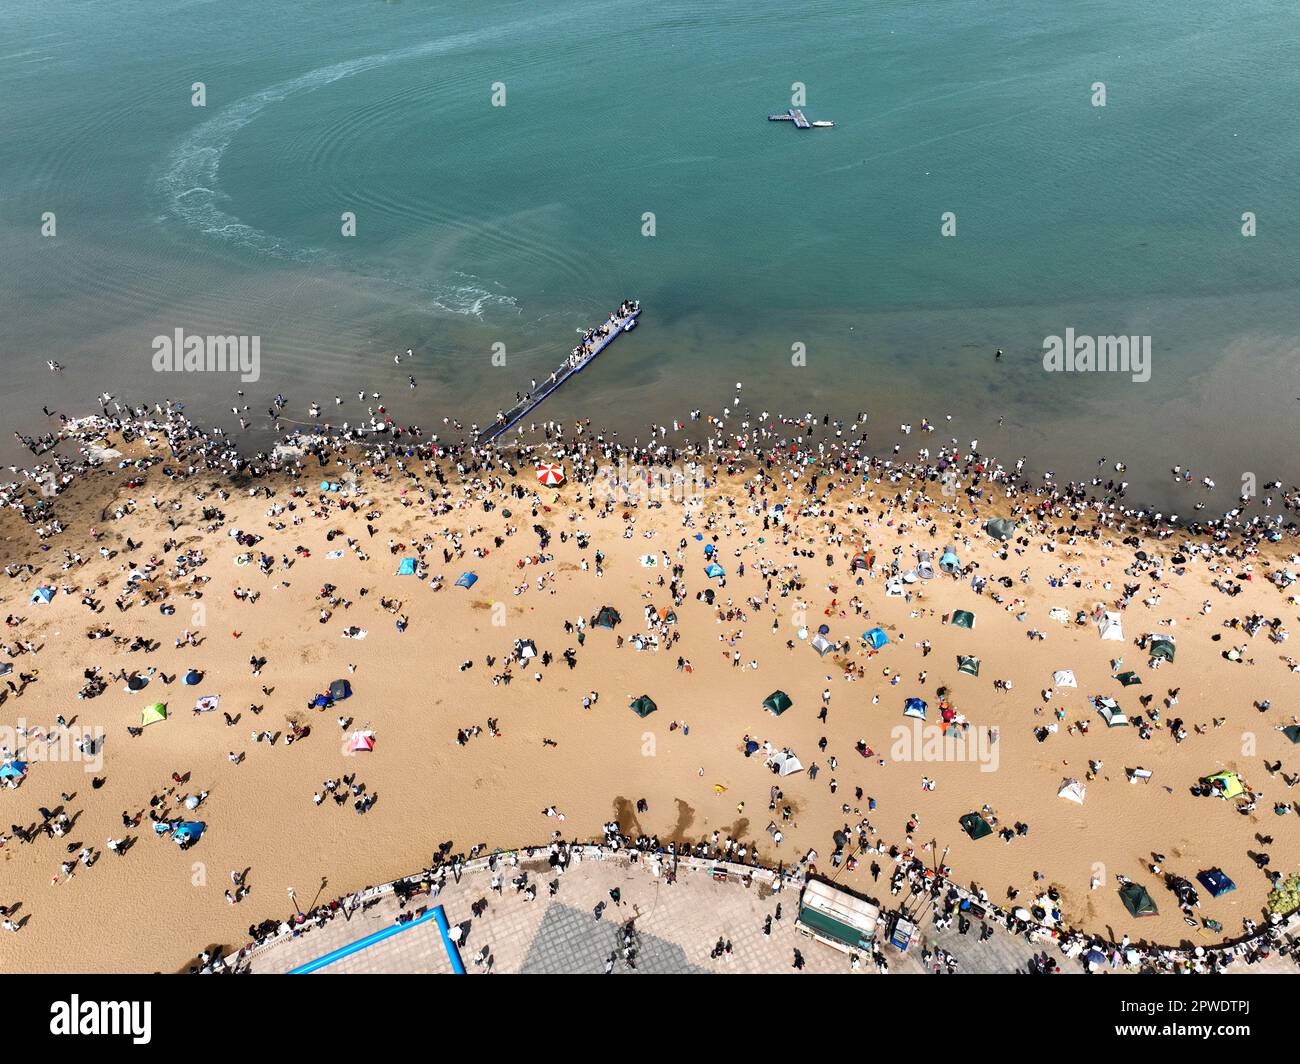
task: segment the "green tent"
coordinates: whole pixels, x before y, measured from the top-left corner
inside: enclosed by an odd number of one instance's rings
[[[1142,684],[1141,678],[1134,671],[1127,671],[1118,674],[1115,678],[1125,687]]]
[[[1145,888],[1138,884],[1130,882],[1122,887],[1119,893],[1124,905],[1132,916],[1137,917],[1154,916],[1158,914],[1158,910],[1154,902]]]
[[[975,615],[969,611],[961,610],[957,610],[952,614],[951,623],[959,627],[966,629],[973,629],[975,622]]]
[[[1149,654],[1151,658],[1160,658],[1173,663],[1175,656],[1175,645],[1174,640],[1171,636],[1160,634],[1152,634],[1149,643]]]
[[[792,706],[792,700],[784,691],[776,690],[761,703],[764,707],[775,715],[779,716]]]
[[[631,703],[630,707],[638,716],[643,718],[656,711],[657,707],[656,703],[647,695],[642,695]]]
[[[975,841],[993,834],[993,829],[979,813],[971,812],[961,817],[959,822],[968,835]]]
[[[142,712],[140,722],[142,727],[150,725],[167,719],[167,710],[164,703],[154,703],[145,708]]]
[[[972,676],[979,677],[980,660],[975,657],[967,655],[960,655],[957,657],[958,671]]]
[[[621,617],[617,610],[610,606],[606,605],[598,611],[593,620],[593,626],[612,629],[618,625],[621,621]]]

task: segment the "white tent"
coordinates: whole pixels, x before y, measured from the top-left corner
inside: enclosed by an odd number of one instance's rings
[[[1052,607],[1048,614],[1049,618],[1057,621],[1061,623],[1069,623],[1070,619],[1070,613],[1061,607]]]
[[[1085,786],[1076,779],[1068,778],[1063,780],[1057,796],[1082,805],[1085,801]]]
[[[775,768],[779,776],[786,776],[798,772],[803,771],[804,767],[792,750],[786,749],[772,755],[765,763],[769,767]]]
[[[886,596],[891,597],[901,597],[905,595],[905,590],[902,581],[892,577],[886,584],[885,589]]]
[[[1077,688],[1077,682],[1074,673],[1070,670],[1058,670],[1053,673],[1053,686],[1058,687],[1064,687]]]
[[[819,634],[812,639],[810,646],[822,657],[833,648],[833,644],[823,636]]]
[[[1097,621],[1098,628],[1101,639],[1106,640],[1123,641],[1124,637],[1122,630],[1120,613],[1112,611],[1103,611]]]
[[[1113,699],[1102,697],[1094,701],[1099,712],[1109,727],[1128,726],[1130,721]]]

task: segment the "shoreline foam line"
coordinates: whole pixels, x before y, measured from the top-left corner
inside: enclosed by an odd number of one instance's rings
[[[397,924],[380,930],[330,952],[288,972],[289,975],[309,974],[407,930],[436,918],[442,911],[442,906],[438,907],[404,924]],[[447,939],[444,914],[438,922],[445,944]],[[464,974],[463,965],[460,964],[458,974]],[[453,961],[453,968],[457,968],[458,956]]]

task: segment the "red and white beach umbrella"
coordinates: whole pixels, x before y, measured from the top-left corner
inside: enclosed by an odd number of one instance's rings
[[[566,479],[564,470],[561,465],[553,463],[542,463],[537,466],[537,479],[542,485],[550,487],[559,485]]]

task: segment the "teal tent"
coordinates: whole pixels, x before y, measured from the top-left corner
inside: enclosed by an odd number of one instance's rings
[[[613,607],[606,605],[598,611],[593,620],[593,626],[612,629],[618,625],[621,621],[621,616]]]
[[[629,706],[639,717],[644,718],[657,710],[657,704],[647,695],[642,695],[633,701]]]
[[[978,658],[968,655],[958,655],[957,659],[958,671],[975,677],[979,677],[980,661]]]
[[[792,706],[792,700],[784,691],[778,690],[772,693],[763,701],[762,705],[769,711],[778,716],[781,715]]]
[[[416,571],[416,559],[412,557],[408,557],[401,560],[397,571],[397,575],[405,576],[410,575],[414,575]]]
[[[973,629],[975,622],[975,615],[969,611],[961,610],[956,610],[951,617],[951,623],[956,626],[966,629]]]
[[[863,639],[874,649],[881,649],[890,642],[889,638],[882,628],[877,627],[867,631],[863,635]]]
[[[709,564],[704,570],[706,575],[711,578],[718,578],[725,577],[725,569],[715,562]]]
[[[1133,917],[1145,917],[1158,915],[1157,907],[1146,889],[1140,885],[1133,882],[1128,882],[1120,889],[1119,894],[1126,908]]]
[[[1134,671],[1126,671],[1116,675],[1116,679],[1125,687],[1142,684],[1141,678]]]

